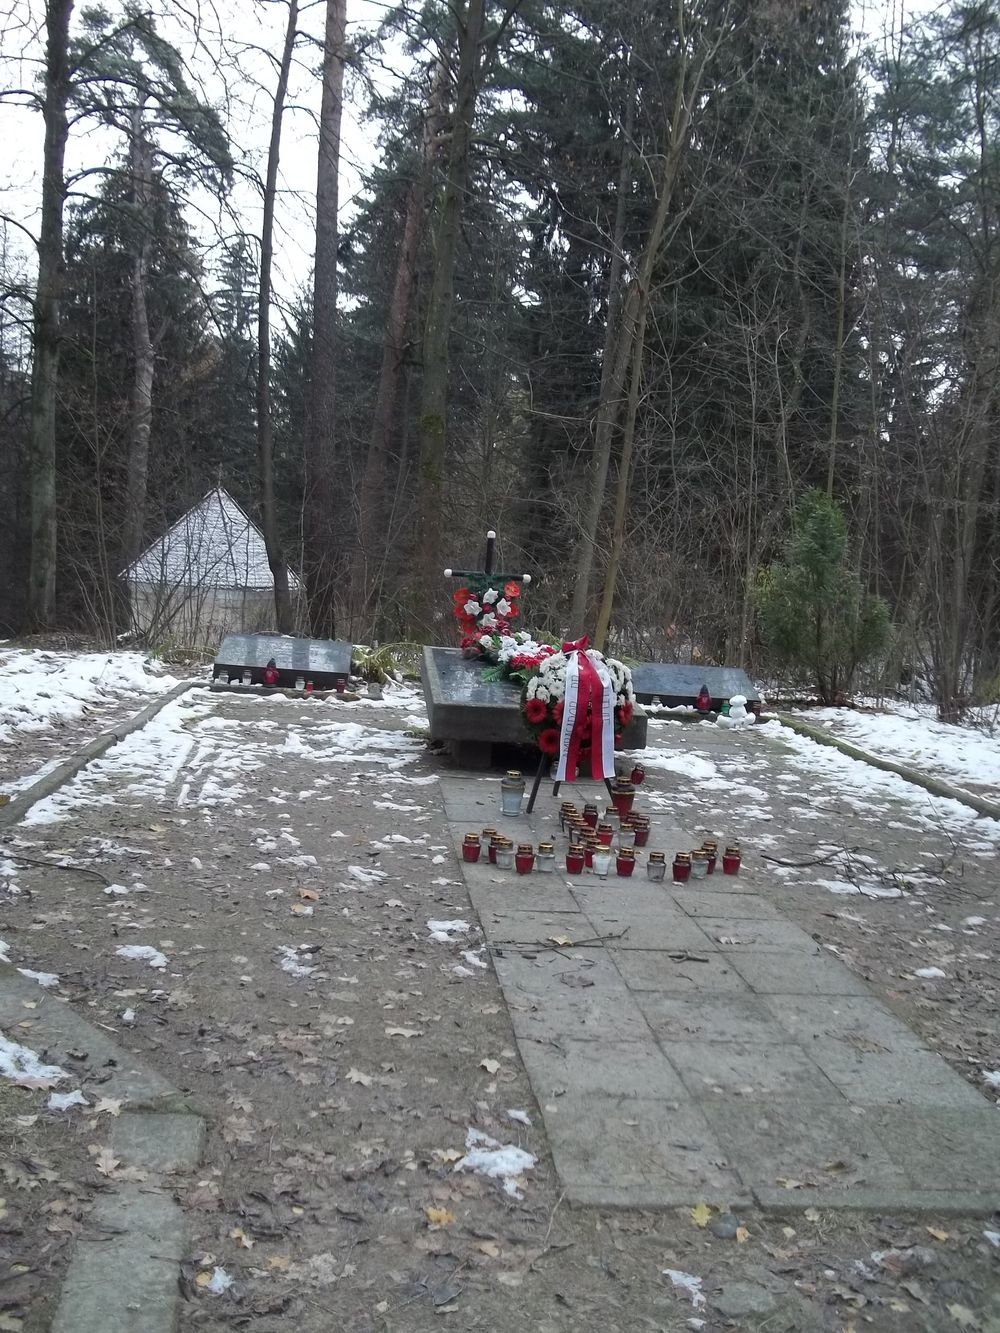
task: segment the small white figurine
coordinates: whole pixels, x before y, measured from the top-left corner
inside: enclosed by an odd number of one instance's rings
[[[756,720],[755,715],[746,709],[747,697],[737,694],[730,699],[728,714],[720,714],[717,720],[717,725],[725,729],[744,729],[754,725]]]

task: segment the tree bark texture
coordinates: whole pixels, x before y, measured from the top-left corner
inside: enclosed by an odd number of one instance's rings
[[[432,632],[434,592],[440,578],[446,448],[449,358],[448,345],[454,301],[455,262],[468,176],[472,128],[480,82],[485,0],[469,0],[457,13],[458,64],[447,173],[435,236],[434,266],[423,345],[423,375],[419,422],[419,457],[418,502],[413,560],[413,586],[411,600],[412,629],[417,637],[426,639]]]
[[[276,625],[279,632],[290,635],[294,629],[287,566],[284,559],[279,536],[275,498],[273,456],[274,430],[270,391],[271,359],[270,311],[273,250],[273,229],[282,122],[298,20],[298,0],[289,0],[286,28],[277,84],[274,97],[264,191],[258,298],[258,358],[256,392],[258,471],[263,535],[273,581]]]
[[[151,240],[150,196],[152,180],[152,154],[143,127],[143,107],[141,103],[132,110],[130,144],[133,222],[137,231],[131,269],[131,325],[133,364],[131,418],[127,457],[125,510],[123,528],[123,568],[141,553],[145,526],[154,375],[154,351],[149,329],[147,298],[147,277]]]
[[[407,346],[407,333],[416,278],[418,253],[426,231],[428,185],[444,126],[444,103],[447,75],[442,61],[436,66],[429,94],[418,169],[407,193],[405,219],[383,341],[381,366],[365,464],[360,487],[358,521],[358,549],[355,567],[353,605],[364,621],[374,591],[377,554],[384,551],[386,539],[383,489],[385,484],[386,464],[394,434]]]
[[[38,247],[38,280],[33,312],[31,402],[31,415],[28,460],[30,507],[30,549],[26,613],[28,627],[37,631],[51,624],[55,604],[57,535],[55,425],[60,329],[60,304],[63,276],[63,210],[65,194],[64,161],[68,130],[67,107],[70,79],[67,35],[74,0],[48,0],[46,7],[46,57],[43,106],[44,130],[41,219]]]
[[[326,11],[316,202],[316,236],[310,364],[305,410],[303,529],[304,568],[312,633],[317,637],[332,637],[335,632],[335,597],[343,540],[344,506],[337,503],[334,473],[335,455],[335,358],[338,228],[338,184],[346,35],[346,0],[327,0]]]

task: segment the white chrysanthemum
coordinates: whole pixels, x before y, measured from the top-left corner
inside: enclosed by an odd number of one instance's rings
[[[484,649],[491,649],[493,646],[493,636],[489,634],[483,634],[479,637],[478,641]]]
[[[480,603],[473,599],[471,599],[464,604],[464,612],[470,616],[478,616],[482,610]]]
[[[539,681],[536,684],[536,688],[533,696],[546,703],[550,702],[552,696],[550,688]]]
[[[489,605],[495,602],[499,595],[498,590],[489,587],[482,596],[482,601],[484,605]]]

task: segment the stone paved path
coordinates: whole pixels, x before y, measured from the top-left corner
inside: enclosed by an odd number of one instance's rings
[[[882,1210],[991,1211],[1000,1188],[1000,1119],[998,1112],[869,991],[863,981],[778,910],[762,892],[764,876],[751,862],[738,877],[714,876],[693,886],[652,886],[639,865],[633,878],[502,873],[486,863],[462,867],[480,917],[568,1200],[581,1204],[666,1208],[705,1200],[782,1209],[815,1206]],[[470,773],[442,779],[442,794],[457,850],[466,831],[497,823],[496,777]],[[548,834],[563,852],[552,796],[542,795],[534,816],[508,822],[512,836],[536,843]],[[694,844],[691,836],[660,817],[650,844],[671,852]],[[572,799],[593,799],[580,785]]]

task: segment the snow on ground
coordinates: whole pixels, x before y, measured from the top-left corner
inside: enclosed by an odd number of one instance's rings
[[[954,726],[940,723],[924,708],[897,704],[882,712],[872,713],[833,708],[811,709],[793,714],[804,721],[823,728],[873,754],[912,766],[929,774],[972,789],[1000,794],[1000,738],[966,726]]]
[[[0,744],[7,743],[23,732],[44,730],[56,723],[80,717],[90,707],[129,694],[155,695],[171,688],[179,682],[156,663],[136,652],[90,653],[29,650],[7,647],[0,643]]]

